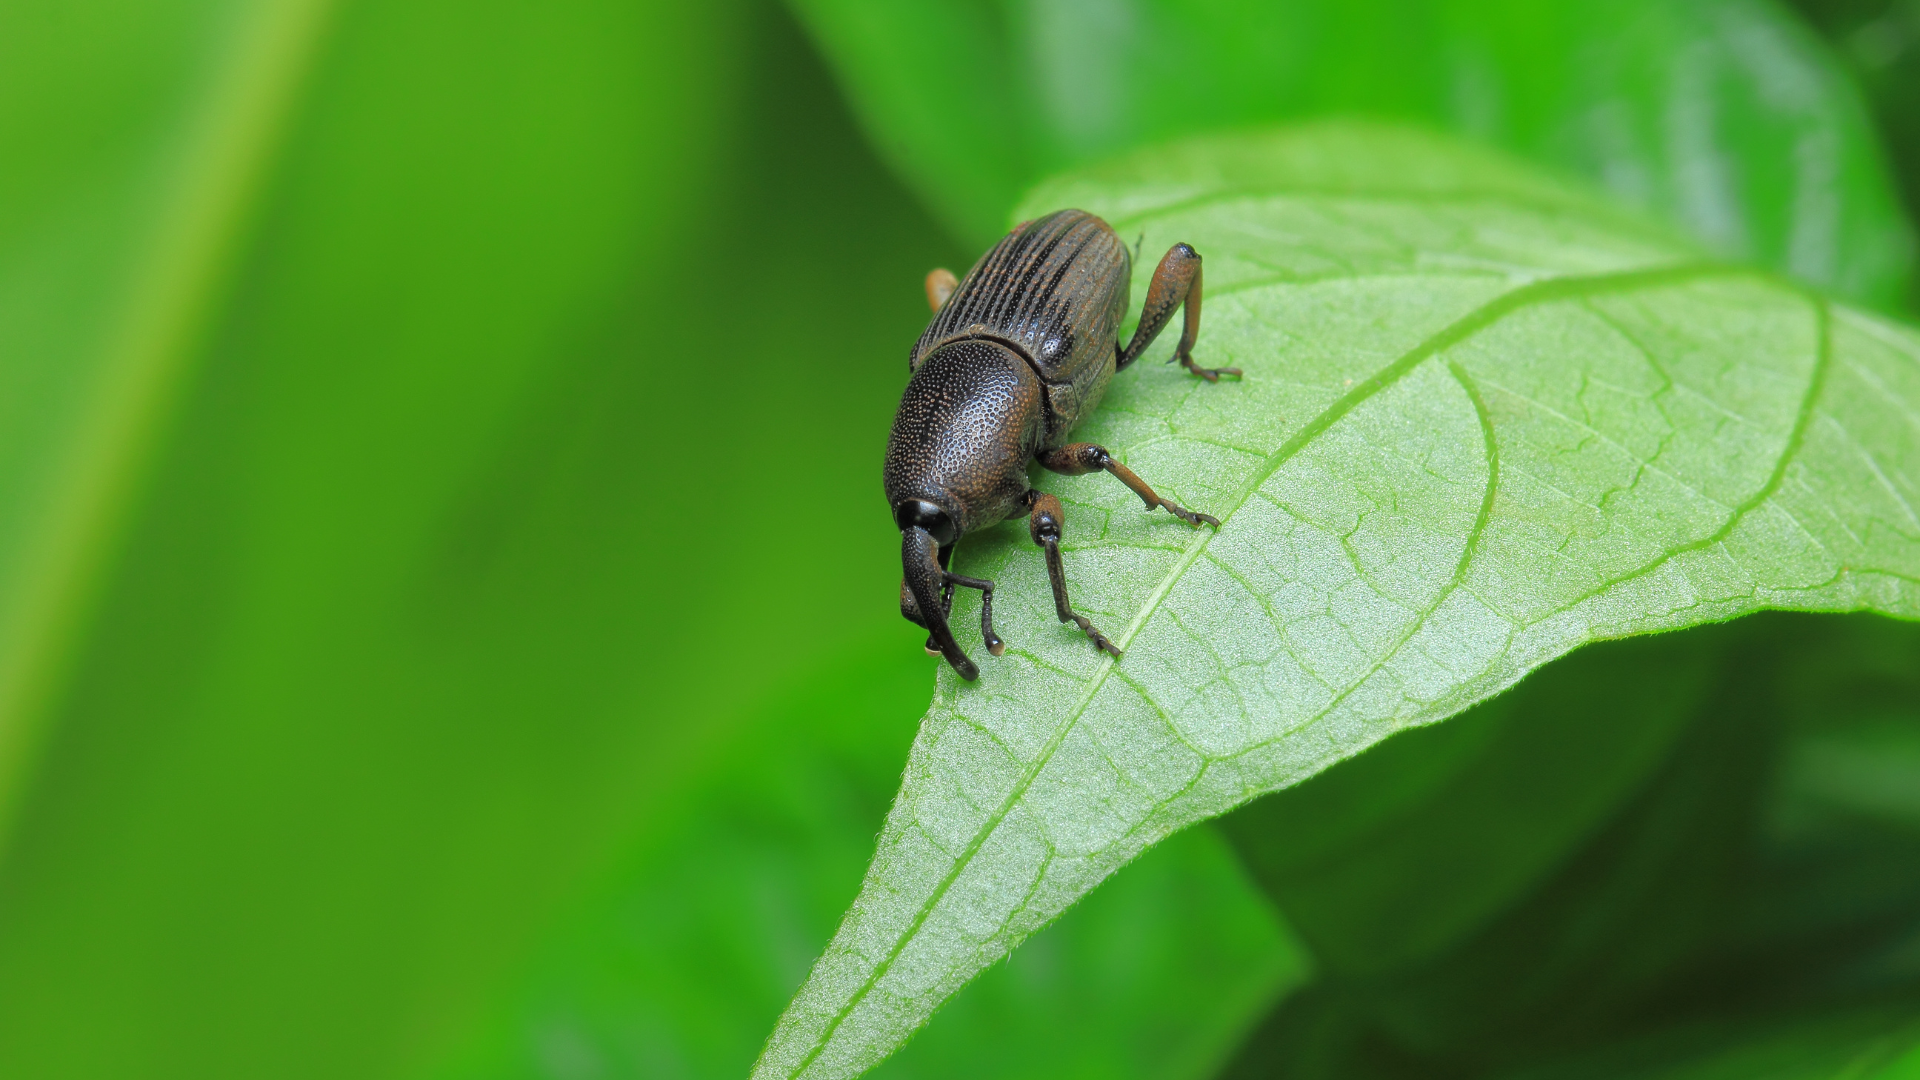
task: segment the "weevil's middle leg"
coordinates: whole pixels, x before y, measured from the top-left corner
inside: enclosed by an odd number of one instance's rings
[[[1184,305],[1183,330],[1172,359],[1177,360],[1189,371],[1211,382],[1217,382],[1221,375],[1243,376],[1239,368],[1209,368],[1196,365],[1192,353],[1199,330],[1202,301],[1202,258],[1189,244],[1177,243],[1169,250],[1158,265],[1151,279],[1139,323],[1128,344],[1117,356],[1116,369],[1123,369],[1136,360],[1148,347],[1170,320],[1174,311]]]
[[[1059,546],[1064,520],[1063,507],[1055,496],[1030,490],[1025,497],[1030,509],[1030,534],[1035,543],[1043,547],[1058,619],[1063,623],[1075,623],[1095,646],[1117,659],[1122,656],[1121,650],[1086,618],[1073,610],[1068,597],[1063,563]]]
[[[1104,447],[1093,443],[1075,443],[1038,455],[1038,461],[1047,469],[1065,475],[1080,475],[1101,469],[1115,476],[1143,500],[1149,510],[1160,507],[1196,528],[1205,523],[1218,528],[1221,522],[1213,516],[1188,510],[1160,496],[1143,480],[1124,465],[1115,460]]]

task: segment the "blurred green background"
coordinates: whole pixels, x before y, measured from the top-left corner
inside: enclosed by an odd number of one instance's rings
[[[855,891],[929,690],[932,665],[895,609],[894,538],[878,493],[878,462],[931,265],[966,266],[1023,186],[1056,168],[1179,131],[1347,111],[1409,117],[1492,142],[1613,191],[1717,246],[1894,312],[1914,309],[1910,209],[1920,205],[1920,3],[1611,4],[1578,15],[1504,3],[772,2],[340,0],[9,0],[0,6],[0,1077],[739,1077]],[[954,1000],[883,1076],[1859,1075],[1911,1067],[1920,975],[1920,636],[1879,620],[1777,618],[1585,652],[1496,702],[1159,847]],[[1424,924],[1394,904],[1444,896]],[[1524,718],[1553,718],[1558,758]],[[1123,79],[1133,96],[1072,96]],[[1644,74],[1717,71],[1699,85]]]

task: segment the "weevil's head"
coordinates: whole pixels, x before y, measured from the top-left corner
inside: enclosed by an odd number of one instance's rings
[[[1003,344],[969,338],[943,346],[920,361],[906,388],[888,441],[884,473],[885,493],[903,539],[902,615],[930,631],[931,641],[965,679],[977,677],[977,669],[953,639],[941,598],[945,564],[953,546],[963,535],[1003,520],[1018,508],[1027,489],[1026,466],[1044,435],[1045,391],[1028,362]]]

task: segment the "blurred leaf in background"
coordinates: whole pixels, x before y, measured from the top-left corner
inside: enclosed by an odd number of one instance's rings
[[[1448,723],[1413,733],[1223,819],[1225,831],[1323,965],[1315,989],[1278,1007],[1227,1077],[1589,1076],[1697,1057],[1759,1055],[1727,1076],[1770,1076],[1804,1052],[1813,1076],[1868,1075],[1833,1071],[1867,1050],[1885,1057],[1920,1043],[1920,689],[1920,625],[1875,618],[1769,614],[1681,634],[1604,643],[1575,653],[1504,696]]]
[[[1794,4],[1826,37],[1862,89],[1887,146],[1909,218],[1920,210],[1920,3],[1915,0],[1794,0]],[[1909,310],[1920,311],[1920,279],[1915,279],[1908,303]]]
[[[0,289],[5,354],[5,525],[10,538],[65,519],[47,508],[81,490],[93,557],[64,560],[53,606],[18,603],[43,585],[45,539],[8,540],[1,576],[15,649],[33,652],[45,693],[6,722],[41,733],[37,768],[11,775],[21,794],[0,877],[0,1076],[394,1076],[437,1063],[552,909],[652,811],[668,806],[750,703],[876,624],[917,650],[895,610],[894,539],[877,493],[877,462],[922,308],[919,275],[960,255],[872,159],[816,78],[795,97],[792,38],[763,6],[610,2],[299,6],[141,1],[6,7]]]
[[[481,1047],[446,1072],[452,1077],[724,1077],[745,1075],[776,1017],[851,898],[894,790],[926,688],[926,660],[889,639],[825,664],[742,729],[730,756],[685,803],[653,823],[634,858],[571,923]],[[1267,1007],[1306,977],[1305,959],[1220,838],[1203,828],[1169,841],[955,1000],[934,1028],[875,1074],[897,1080],[976,1077],[1202,1077],[1213,1073]]]
[[[1785,9],[1765,0],[1617,0],[1571,5],[1505,0],[1309,0],[1292,3],[1173,0],[944,0],[916,5],[873,0],[794,0],[880,146],[953,225],[979,245],[997,234],[1013,201],[1042,177],[1137,146],[1187,134],[1321,116],[1357,114],[1422,122],[1480,139],[1584,177],[1627,203],[1674,220],[1723,256],[1766,264],[1852,299],[1886,307],[1903,301],[1914,247],[1857,90],[1816,38]]]

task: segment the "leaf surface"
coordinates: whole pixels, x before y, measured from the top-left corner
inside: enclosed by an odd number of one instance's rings
[[[1004,209],[1039,179],[1149,143],[1206,132],[1331,116],[1388,117],[1427,124],[1498,146],[1605,187],[1616,197],[1679,224],[1721,256],[1756,261],[1857,300],[1897,304],[1913,258],[1910,232],[1856,91],[1838,64],[1783,6],[1746,0],[1611,0],[1579,5],[1543,5],[1505,0],[1296,0],[1281,4],[1168,0],[950,0],[904,5],[882,0],[792,0],[842,76],[856,107],[905,175],[965,233],[983,245],[997,235]]]
[[[864,643],[798,677],[730,742],[720,762],[632,854],[544,952],[484,1044],[435,1075],[466,1080],[568,1076],[738,1078],[750,1067],[770,1024],[831,932],[855,886],[898,779],[898,761],[914,735],[914,709],[924,700],[928,662],[889,624]],[[1159,847],[951,1001],[934,1025],[876,1075],[901,1080],[1083,1076],[1162,1080],[1207,1075],[1222,1062],[1276,998],[1306,980],[1305,953],[1277,926],[1271,906],[1217,833],[1196,828]]]
[[[1374,126],[1326,125],[1289,132],[1205,139],[1150,151],[1042,186],[1019,216],[1070,204],[1098,212],[1153,253],[1184,239],[1208,259],[1201,360],[1245,368],[1246,381],[1209,386],[1150,361],[1117,378],[1106,405],[1076,435],[1101,442],[1176,500],[1222,518],[1217,534],[1146,513],[1107,477],[1036,478],[1067,503],[1067,572],[1078,604],[1127,651],[1114,663],[1053,619],[1041,556],[1014,521],[969,539],[960,549],[963,572],[998,580],[996,620],[1010,650],[967,686],[944,670],[860,896],[770,1039],[756,1076],[856,1076],[900,1044],[955,989],[1160,837],[1313,774],[1399,730],[1449,717],[1585,642],[1719,621],[1764,608],[1920,614],[1920,336],[1757,271],[1727,266],[1500,159],[1425,135]],[[1156,259],[1136,266],[1136,297]]]

